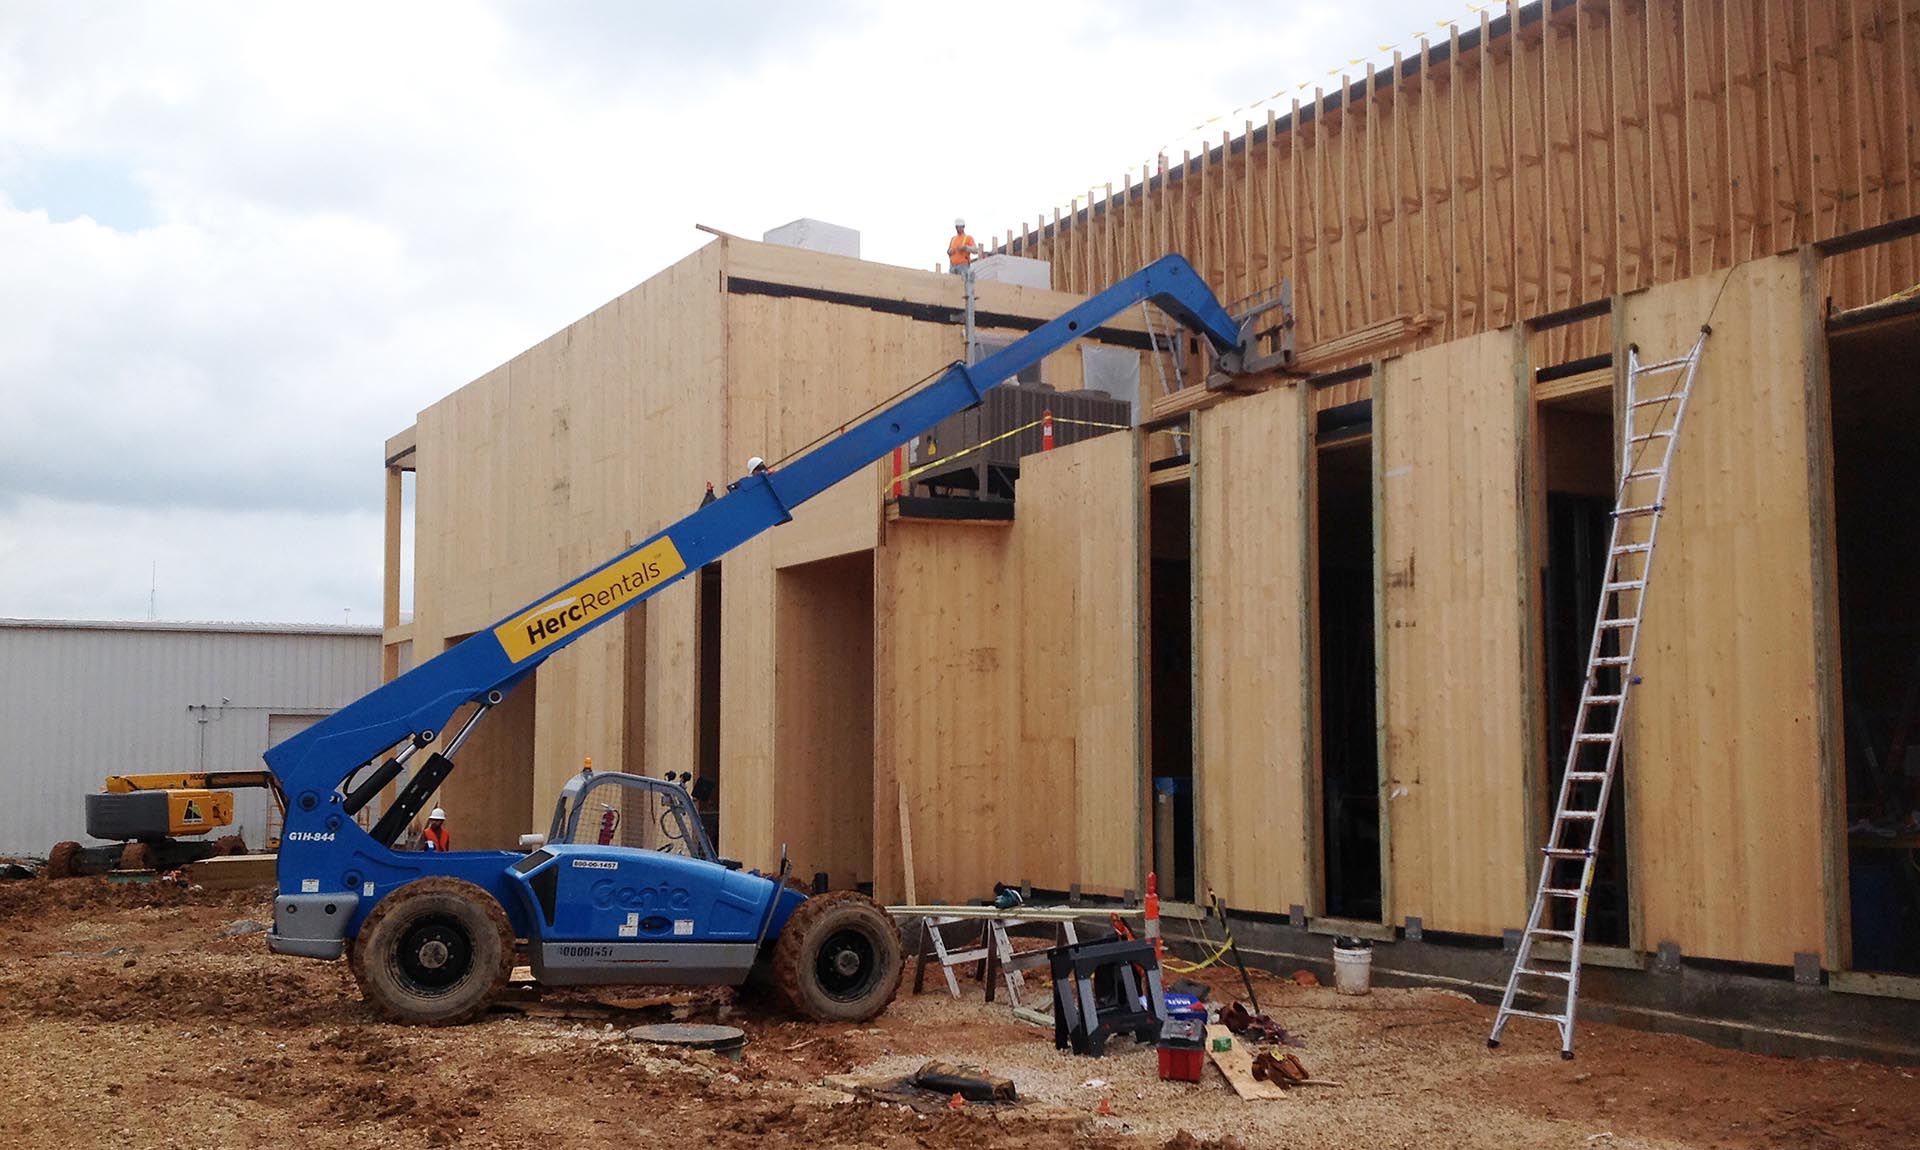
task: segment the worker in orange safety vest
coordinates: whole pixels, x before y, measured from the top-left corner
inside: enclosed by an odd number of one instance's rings
[[[427,825],[422,833],[422,849],[431,852],[447,852],[450,848],[450,835],[445,827],[446,813],[442,808],[436,807],[431,810]]]
[[[979,248],[975,240],[967,233],[965,219],[955,218],[955,234],[948,244],[947,252],[951,274],[959,274],[969,265],[979,258]]]

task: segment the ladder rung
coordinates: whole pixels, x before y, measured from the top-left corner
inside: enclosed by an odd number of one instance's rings
[[[1582,892],[1576,889],[1568,888],[1550,888],[1543,888],[1542,893],[1552,896],[1573,899],[1582,898]],[[1547,934],[1571,939],[1573,933],[1568,930],[1556,930],[1545,928],[1536,928],[1535,934]]]
[[[1567,771],[1565,777],[1578,781],[1599,781],[1607,778],[1607,772]]]
[[[1532,1018],[1552,1022],[1557,1024],[1564,1023],[1565,1019],[1563,1015],[1550,1014],[1513,1007],[1508,1009],[1504,1012],[1510,1016]]]
[[[1629,471],[1623,476],[1624,480],[1630,481],[1639,479],[1654,478],[1660,477],[1664,472],[1664,467],[1645,470]]]
[[[1656,374],[1675,370],[1688,364],[1692,359],[1691,354],[1651,364],[1637,364],[1634,373],[1636,377],[1652,374]]]
[[[1597,624],[1601,630],[1611,629],[1620,629],[1628,627],[1637,626],[1640,620],[1636,615],[1618,619],[1602,620]]]
[[[1604,656],[1593,660],[1594,666],[1627,666],[1631,661],[1628,656]]]
[[[1595,851],[1590,848],[1546,847],[1541,849],[1544,854],[1550,857],[1566,859],[1584,859],[1593,855]]]
[[[1603,584],[1603,591],[1640,590],[1646,587],[1646,579],[1610,581]]]
[[[1575,735],[1575,743],[1601,743],[1613,741],[1616,736],[1610,732],[1586,732]]]
[[[1663,509],[1663,504],[1648,504],[1622,508],[1613,512],[1612,516],[1616,519],[1634,517],[1655,513]]]
[[[1617,694],[1593,694],[1588,696],[1586,700],[1589,704],[1616,705],[1623,701],[1624,696]]]
[[[1517,974],[1555,978],[1571,982],[1573,977],[1572,972],[1552,971],[1526,967],[1515,968]]]
[[[1674,438],[1674,432],[1670,430],[1661,430],[1652,432],[1630,436],[1628,440],[1629,443],[1648,442],[1658,438]]]
[[[1645,407],[1670,402],[1684,397],[1685,391],[1680,391],[1632,401],[1630,407]]]
[[[1616,555],[1631,553],[1645,553],[1651,551],[1651,545],[1646,543],[1636,543],[1632,544],[1624,544],[1614,547],[1612,552]]]
[[[1588,821],[1598,819],[1600,811],[1580,809],[1569,809],[1558,812],[1558,818],[1565,819]]]

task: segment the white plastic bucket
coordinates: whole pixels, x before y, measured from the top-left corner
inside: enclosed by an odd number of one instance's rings
[[[1334,959],[1335,987],[1338,993],[1345,995],[1364,995],[1369,993],[1372,952],[1370,948],[1360,947],[1352,948],[1335,946],[1333,951]]]

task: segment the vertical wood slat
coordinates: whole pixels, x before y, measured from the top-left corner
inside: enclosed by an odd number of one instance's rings
[[[1136,191],[1130,176],[1032,232],[1023,223],[1018,248],[1054,261],[1057,287],[1091,292],[1134,269],[1150,252],[1183,251],[1226,298],[1237,298],[1285,278],[1295,282],[1298,342],[1309,346],[1395,314],[1428,311],[1444,321],[1421,339],[1427,344],[1705,271],[1914,213],[1920,128],[1911,121],[1917,70],[1915,0],[1583,0],[1529,9],[1512,0],[1404,56],[1301,100],[1186,152],[1180,165],[1149,164]],[[1920,274],[1920,239],[1828,261],[1839,304],[1866,302]],[[1567,333],[1549,338],[1549,359],[1587,349],[1588,333]]]

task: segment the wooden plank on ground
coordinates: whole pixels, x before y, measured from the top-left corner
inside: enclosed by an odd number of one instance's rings
[[[1214,1024],[1207,1028],[1208,1050],[1209,1057],[1240,1098],[1251,1100],[1268,1100],[1284,1098],[1286,1090],[1275,1083],[1256,1080],[1252,1072],[1252,1053],[1223,1025]],[[1214,1049],[1216,1038],[1228,1038],[1232,1044],[1223,1052]]]

